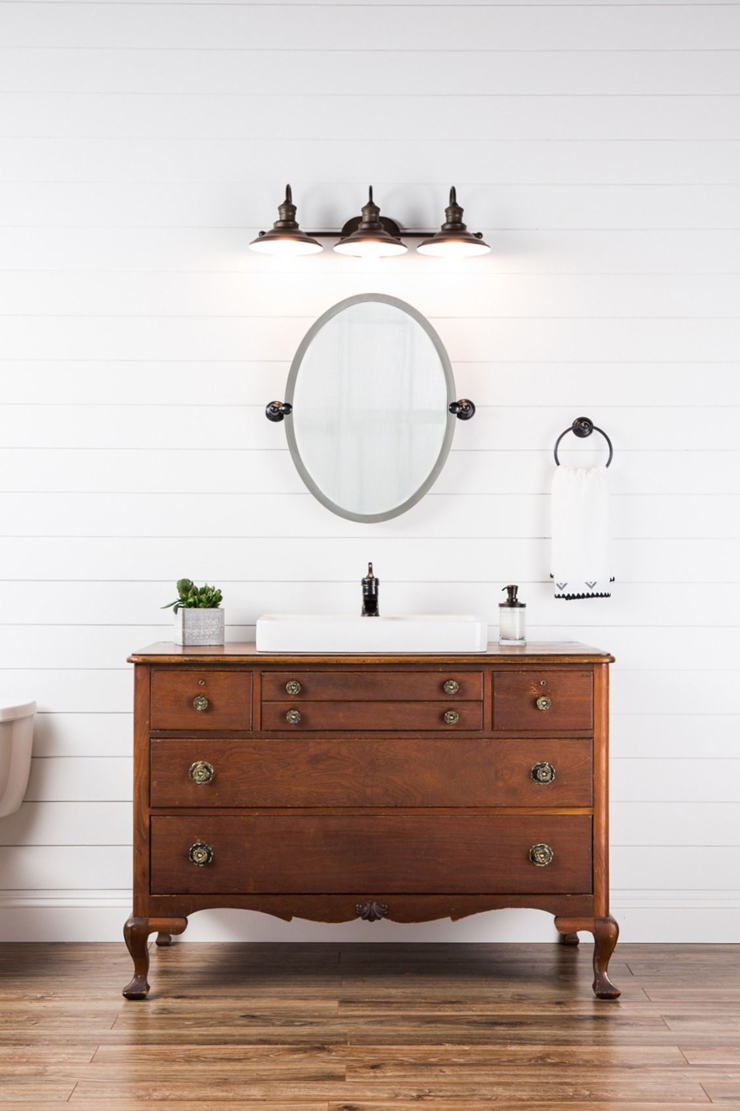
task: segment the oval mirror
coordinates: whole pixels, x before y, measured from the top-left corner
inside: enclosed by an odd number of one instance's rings
[[[427,320],[411,306],[398,299],[379,294],[365,294],[340,301],[318,319],[301,342],[291,366],[285,399],[292,407],[292,414],[286,421],[286,433],[292,457],[306,486],[322,504],[338,515],[354,521],[380,522],[407,512],[430,489],[444,465],[452,441],[455,418],[447,409],[455,397],[454,381],[449,359],[440,339]]]

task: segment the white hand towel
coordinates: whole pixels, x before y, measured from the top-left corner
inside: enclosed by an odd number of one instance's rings
[[[609,584],[614,581],[611,564],[608,485],[606,467],[578,468],[561,465],[556,467],[553,479],[551,504],[552,522],[552,552],[551,573],[555,586],[555,597],[570,600],[595,597],[611,597]]]

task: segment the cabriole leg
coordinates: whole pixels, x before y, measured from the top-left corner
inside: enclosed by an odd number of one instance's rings
[[[567,939],[581,930],[591,932],[594,937],[593,967],[594,971],[593,992],[599,999],[614,999],[619,997],[621,993],[613,984],[608,975],[608,965],[617,943],[619,928],[615,919],[610,916],[596,918],[574,918],[556,917],[555,926],[563,937],[563,943],[574,944]]]
[[[131,981],[123,990],[123,996],[132,1000],[146,999],[150,986],[147,979],[149,967],[148,939],[151,933],[157,932],[168,936],[183,933],[187,925],[187,919],[160,919],[131,916],[124,925],[124,939],[134,963],[134,975]]]

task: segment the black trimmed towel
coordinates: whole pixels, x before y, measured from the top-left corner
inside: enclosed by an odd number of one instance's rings
[[[552,486],[551,510],[552,526],[551,576],[555,586],[555,597],[567,600],[611,596],[610,584],[615,580],[612,574],[609,514],[609,493],[606,467],[574,468],[563,464],[555,468]]]

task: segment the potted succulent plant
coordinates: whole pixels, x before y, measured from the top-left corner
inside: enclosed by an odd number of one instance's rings
[[[175,642],[182,645],[219,645],[224,643],[224,611],[219,608],[222,600],[222,590],[206,584],[198,588],[190,579],[182,579],[177,582],[178,599],[161,608],[173,608],[175,616]]]

